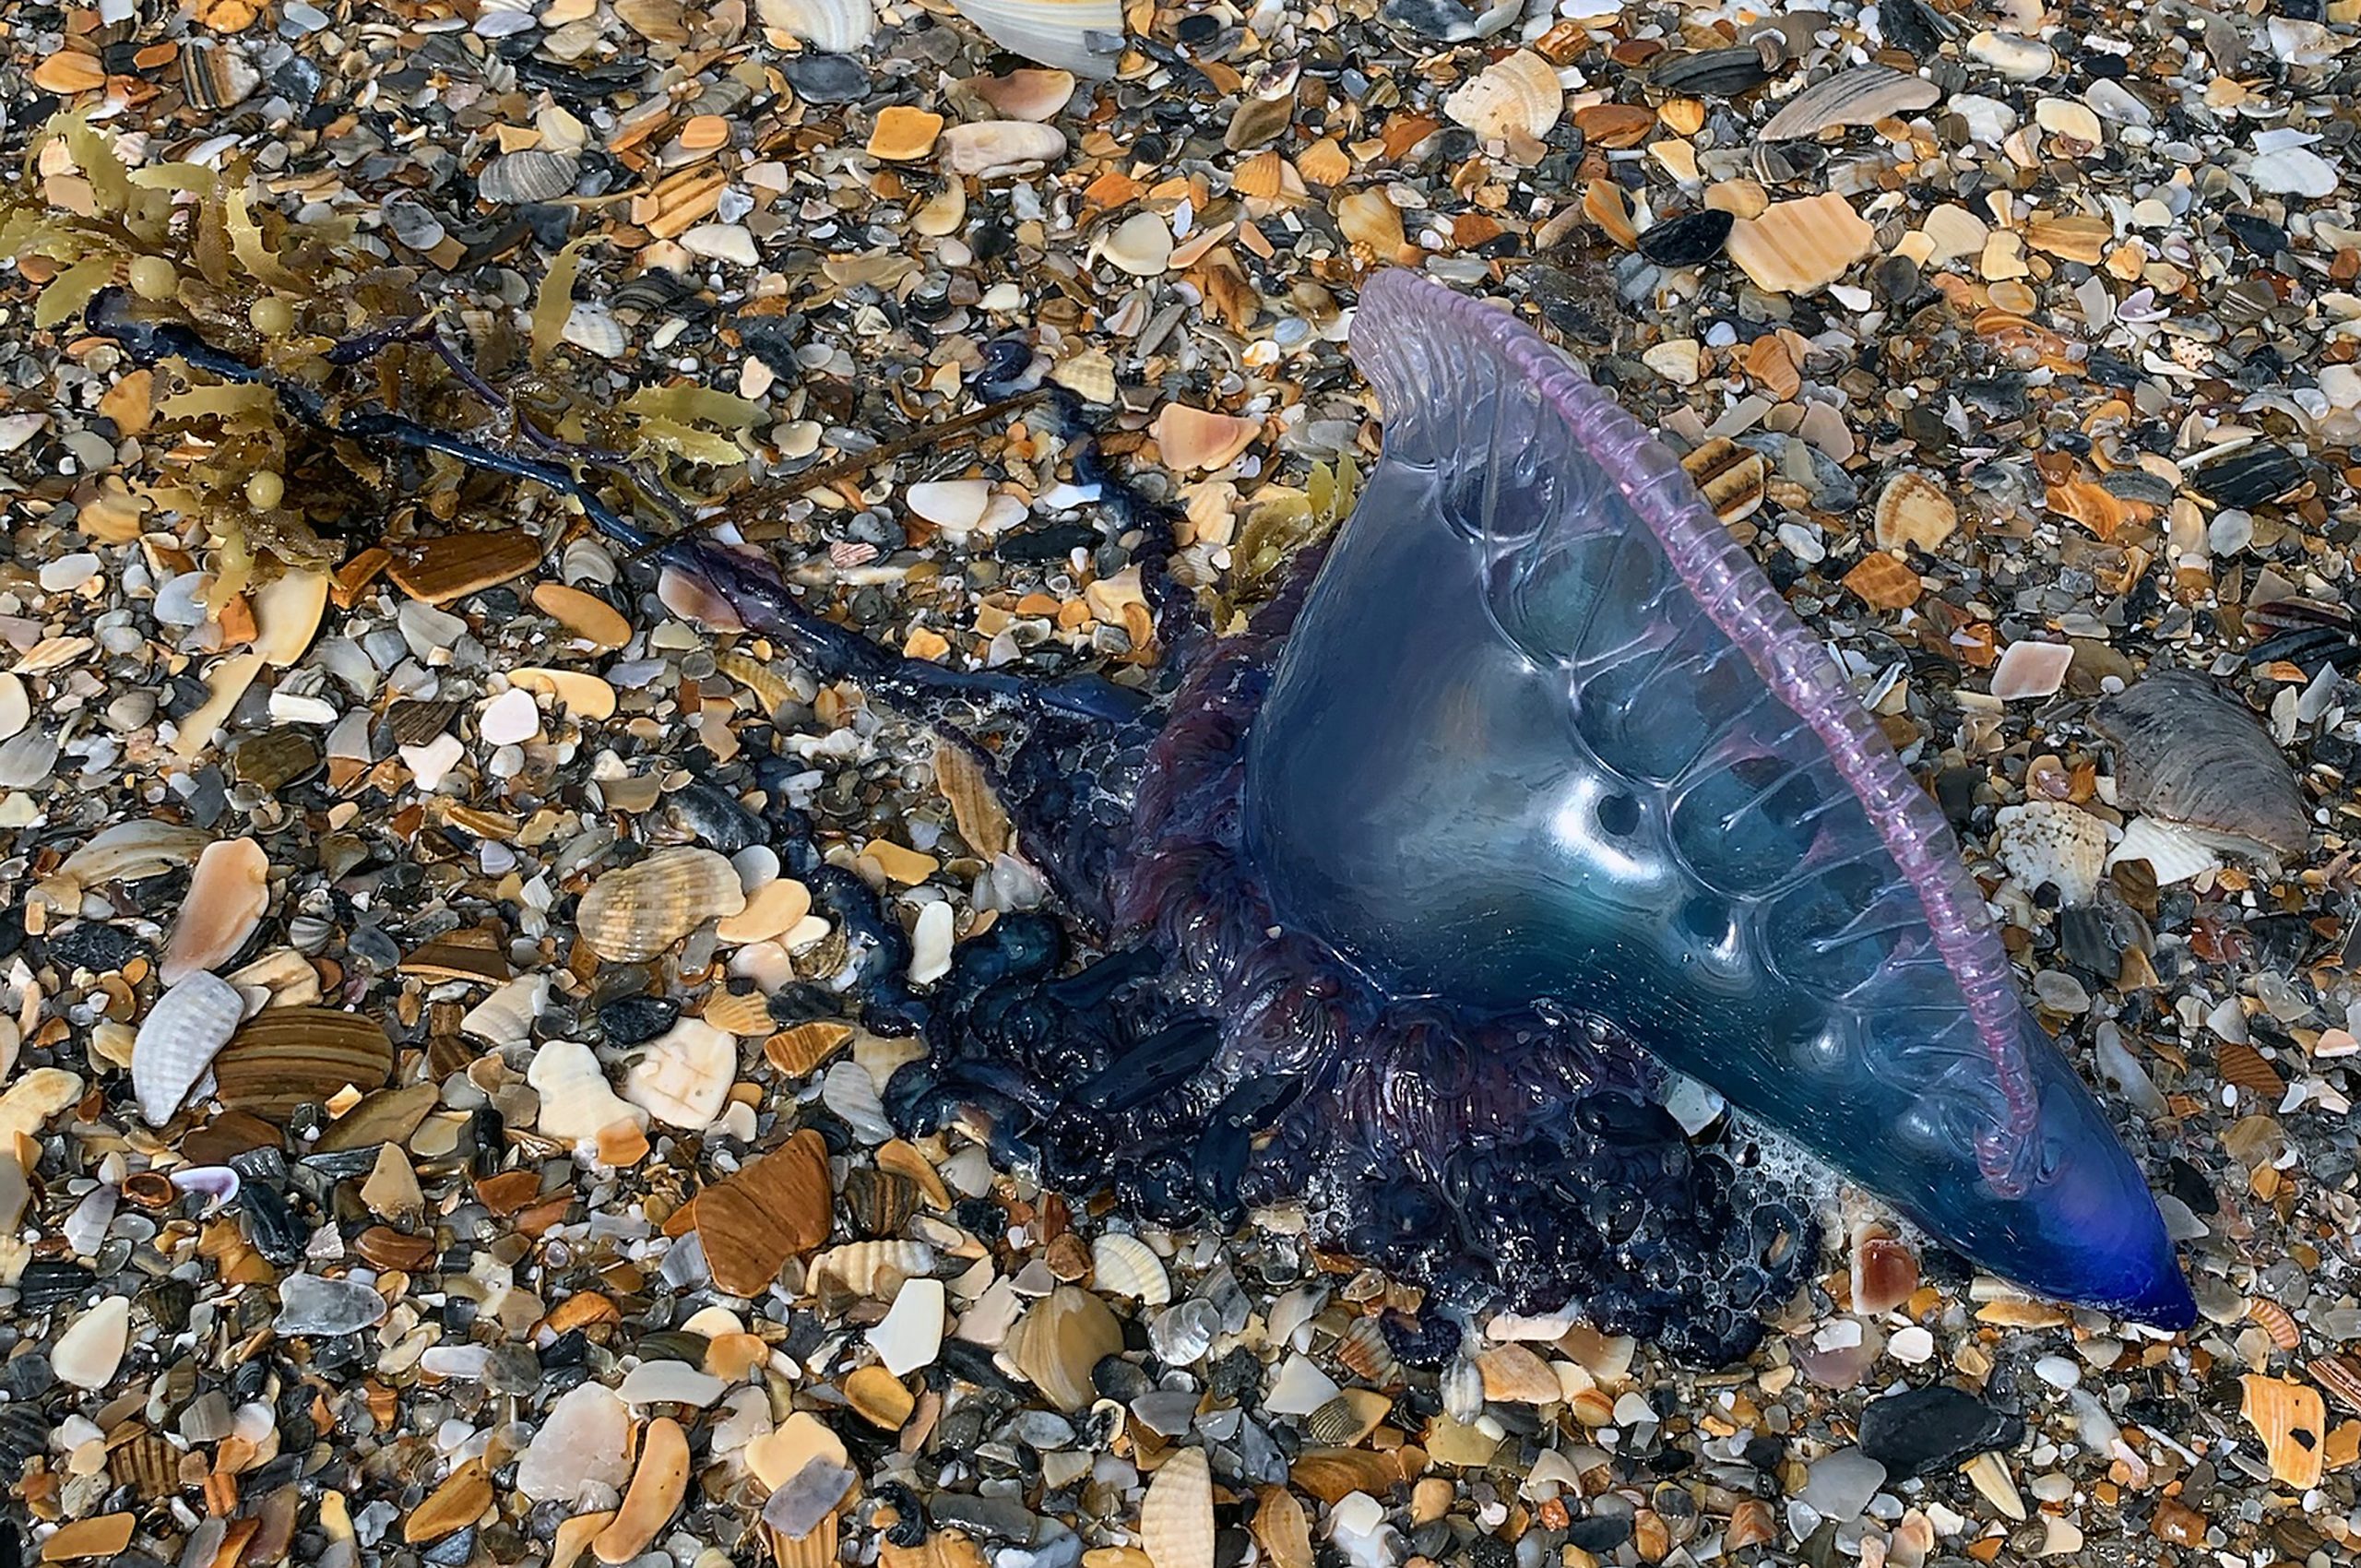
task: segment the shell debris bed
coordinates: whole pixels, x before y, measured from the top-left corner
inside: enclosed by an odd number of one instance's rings
[[[1836,1],[1814,11],[1460,1],[206,0],[167,6],[18,6],[0,34],[0,1554],[40,1562],[1134,1568],[1590,1568],[1600,1563],[2343,1562],[2361,1549],[2361,1299],[2355,1093],[2361,288],[2356,0],[2222,9]],[[76,323],[101,287],[188,311],[236,350],[293,362],[379,328],[385,376],[480,424],[461,369],[558,442],[606,448],[702,497],[870,643],[949,667],[1126,671],[1159,658],[1133,552],[1068,443],[1023,407],[933,440],[925,429],[1049,386],[1086,400],[1105,457],[1183,512],[1174,573],[1235,626],[1289,553],[1348,509],[1382,413],[1342,352],[1360,280],[1400,264],[1519,312],[1672,444],[1958,828],[2029,992],[2157,1181],[2204,1317],[2176,1337],[2020,1297],[1831,1191],[1823,1265],[1748,1362],[1704,1374],[1566,1318],[1457,1325],[1275,1210],[1232,1233],[1157,1229],[1007,1173],[965,1134],[897,1138],[879,1098],[907,1046],[774,1003],[844,974],[866,942],[819,875],[784,867],[760,812],[774,794],[810,816],[823,868],[865,885],[910,934],[914,981],[1043,885],[969,758],[764,636],[713,629],[693,583],[653,580],[543,488],[462,476],[437,459],[332,452],[259,392],[137,364]],[[480,359],[453,370],[397,330],[425,311]]]

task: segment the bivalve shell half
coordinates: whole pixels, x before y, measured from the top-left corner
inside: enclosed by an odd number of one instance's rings
[[[234,987],[208,971],[193,972],[159,997],[135,1038],[132,1053],[133,1087],[144,1120],[158,1127],[170,1120],[239,1028],[244,1010],[243,999]]]
[[[937,1254],[931,1246],[919,1241],[862,1241],[821,1252],[813,1261],[808,1277],[815,1292],[830,1288],[850,1297],[872,1300],[892,1293],[901,1280],[931,1275],[936,1265]]]
[[[478,194],[481,199],[497,204],[513,205],[550,201],[573,191],[579,174],[580,160],[573,155],[535,148],[500,155],[488,161],[478,177]]]
[[[658,956],[707,921],[735,915],[744,908],[744,898],[737,871],[725,857],[708,849],[682,847],[658,850],[634,864],[606,873],[581,897],[576,918],[578,936],[597,956],[614,962],[640,962]]]
[[[2038,799],[2000,809],[1996,815],[1995,857],[2030,891],[2046,884],[2055,886],[2066,905],[2082,905],[2094,897],[2108,852],[2105,827],[2096,817],[2068,802]]]
[[[875,34],[877,24],[875,9],[869,0],[758,0],[757,10],[765,25],[778,29],[825,53],[848,53],[864,47]]]
[[[2310,833],[2304,796],[2278,746],[2242,704],[2204,675],[2189,671],[2156,671],[2094,709],[2091,722],[2114,748],[2123,804],[2191,829],[2244,853],[2294,858],[2304,853]]]
[[[527,1082],[541,1097],[537,1129],[543,1136],[573,1146],[596,1145],[601,1134],[626,1123],[636,1128],[646,1126],[646,1111],[615,1095],[595,1053],[586,1045],[569,1040],[552,1040],[540,1047],[527,1071]]]
[[[988,179],[1009,175],[1055,162],[1065,156],[1068,144],[1064,133],[1057,127],[1021,120],[990,120],[951,126],[939,138],[946,165],[953,173]]]
[[[1095,1283],[1101,1290],[1134,1299],[1144,1306],[1157,1307],[1169,1304],[1171,1295],[1169,1277],[1154,1251],[1136,1236],[1111,1232],[1099,1235],[1092,1243],[1092,1261]]]
[[[1124,45],[1124,16],[1118,0],[952,0],[955,9],[1004,49],[1036,62],[1093,79],[1113,77]]]
[[[972,79],[969,85],[998,114],[1008,118],[1045,123],[1054,118],[1071,100],[1077,85],[1074,73],[1061,69],[1023,68],[997,77],[984,77]]]
[[[196,972],[214,968],[235,956],[258,926],[268,907],[270,866],[266,853],[254,839],[243,837],[212,843],[200,854],[160,967],[160,977],[170,987]]]
[[[1155,1568],[1215,1568],[1216,1535],[1210,1470],[1204,1450],[1187,1447],[1174,1453],[1151,1479],[1142,1503],[1141,1542]]]
[[[225,1106],[273,1120],[290,1115],[299,1105],[322,1102],[350,1085],[367,1091],[383,1086],[393,1066],[394,1050],[381,1024],[364,1015],[320,1007],[277,1007],[264,1010],[237,1032],[215,1063],[217,1097]]]
[[[1806,138],[1840,126],[1872,125],[1882,119],[1931,107],[1942,96],[1933,81],[1873,62],[1839,71],[1790,98],[1758,134],[1762,141]]]
[[[1487,66],[1443,99],[1443,112],[1453,121],[1489,141],[1502,141],[1522,162],[1537,160],[1540,141],[1558,123],[1564,110],[1564,92],[1552,65],[1531,50],[1519,50]]]

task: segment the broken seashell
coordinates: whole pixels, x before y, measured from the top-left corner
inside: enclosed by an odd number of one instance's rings
[[[2304,796],[2280,749],[2244,706],[2202,673],[2161,670],[2096,707],[2090,723],[2114,747],[2121,803],[2190,830],[2207,844],[2253,857],[2298,857],[2308,844],[2310,827]]]
[[[1100,1290],[1134,1299],[1143,1306],[1155,1307],[1169,1304],[1171,1294],[1169,1278],[1161,1262],[1145,1242],[1132,1235],[1110,1232],[1097,1237],[1091,1245],[1094,1283]]]
[[[1002,76],[973,78],[969,84],[983,101],[1001,115],[1011,119],[1045,123],[1055,118],[1072,99],[1076,84],[1075,75],[1064,69],[1019,68]]]
[[[1136,212],[1107,234],[1100,242],[1100,254],[1125,274],[1144,278],[1159,276],[1167,269],[1174,252],[1173,233],[1165,218],[1152,211]]]
[[[870,0],[757,0],[757,11],[764,24],[784,31],[825,53],[848,53],[860,49],[873,38],[877,26],[876,13]]]
[[[625,1073],[621,1098],[648,1112],[657,1121],[687,1131],[709,1126],[719,1114],[736,1077],[737,1048],[734,1036],[698,1018],[681,1018],[668,1032],[650,1042]]]
[[[1564,90],[1551,64],[1532,51],[1520,49],[1490,65],[1453,90],[1443,100],[1442,110],[1453,121],[1488,140],[1506,143],[1512,154],[1524,163],[1538,160],[1540,140],[1558,124],[1564,109]]]
[[[596,1146],[601,1134],[620,1124],[645,1128],[647,1112],[615,1095],[595,1053],[585,1044],[562,1039],[549,1041],[539,1049],[527,1071],[527,1081],[541,1099],[536,1128],[545,1137],[575,1146]]]
[[[2106,829],[2097,818],[2067,802],[2036,799],[2000,809],[1996,814],[1995,857],[2031,892],[2047,884],[2055,887],[2067,906],[2086,904],[2094,897],[2106,857]]]
[[[1142,1503],[1140,1531],[1143,1547],[1155,1568],[1215,1568],[1216,1535],[1209,1462],[1203,1449],[1191,1447],[1175,1451],[1151,1478]]]
[[[2107,870],[2131,861],[2145,862],[2158,887],[2172,886],[2219,868],[2222,861],[2190,830],[2144,814],[2130,820],[2106,859]]]
[[[866,147],[871,155],[888,161],[912,161],[926,157],[932,149],[944,124],[943,115],[908,105],[893,105],[879,111]]]
[[[2241,1415],[2261,1436],[2272,1479],[2299,1491],[2319,1486],[2325,1467],[2327,1422],[2324,1399],[2319,1392],[2308,1384],[2259,1373],[2242,1375]]]
[[[933,1248],[921,1241],[866,1241],[832,1248],[813,1258],[808,1276],[813,1292],[824,1293],[829,1288],[852,1298],[873,1299],[886,1295],[898,1287],[898,1281],[930,1275],[936,1265],[937,1255]]]
[[[995,120],[969,123],[949,127],[940,138],[946,166],[955,173],[991,179],[1053,162],[1065,156],[1068,143],[1062,130],[1024,120]]]
[[[1872,62],[1841,70],[1791,97],[1761,130],[1759,139],[1768,141],[1814,137],[1825,130],[1852,125],[1868,125],[1889,117],[1928,108],[1939,101],[1941,92],[1931,80]]]
[[[1033,1304],[1012,1331],[1008,1352],[1019,1369],[1060,1408],[1073,1410],[1089,1404],[1097,1394],[1090,1373],[1102,1359],[1123,1348],[1122,1328],[1113,1313],[1095,1294],[1065,1284]]]
[[[228,982],[204,969],[190,974],[159,997],[135,1038],[132,1052],[133,1087],[144,1119],[152,1126],[160,1126],[171,1119],[237,1029],[244,1012],[243,997]]]
[[[70,855],[35,888],[37,896],[53,908],[67,913],[76,912],[84,891],[113,882],[140,880],[193,862],[213,840],[213,836],[198,829],[153,819],[121,823],[101,831]]]
[[[1770,292],[1809,294],[1839,279],[1855,264],[1876,251],[1875,230],[1857,214],[1842,194],[1828,191],[1815,196],[1771,204],[1758,218],[1735,221],[1726,246],[1728,255],[1757,286]]]
[[[637,862],[605,873],[582,897],[576,914],[577,937],[597,956],[612,962],[639,962],[656,956],[709,920],[739,914],[745,905],[738,873],[725,856],[703,848],[681,847],[657,850]]]
[[[265,852],[254,839],[243,837],[211,843],[200,855],[160,966],[160,979],[171,987],[196,972],[213,968],[235,956],[254,932],[268,908],[270,866]]]
[[[1192,408],[1176,402],[1168,402],[1159,412],[1151,430],[1167,466],[1181,469],[1211,470],[1224,468],[1242,455],[1262,433],[1261,422]]]
[[[1124,45],[1124,16],[1118,0],[952,0],[955,8],[1001,46],[1013,53],[1092,79],[1112,77]]]
[[[1893,475],[1880,493],[1873,514],[1873,537],[1880,549],[1899,552],[1906,546],[1932,552],[1957,529],[1956,504],[1940,487],[1918,472],[1904,470]]]

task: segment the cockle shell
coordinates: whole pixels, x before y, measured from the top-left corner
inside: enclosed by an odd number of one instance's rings
[[[527,1081],[541,1099],[537,1129],[545,1137],[573,1146],[596,1145],[600,1134],[623,1123],[644,1129],[647,1113],[615,1095],[595,1053],[586,1045],[569,1040],[552,1040],[539,1049],[527,1071]]]
[[[1003,47],[1014,53],[1093,79],[1112,77],[1123,47],[1124,16],[1117,0],[952,0],[955,9]]]
[[[268,909],[270,864],[265,852],[254,839],[243,837],[211,843],[200,855],[160,966],[160,978],[170,987],[196,971],[211,969],[237,956]]]
[[[815,1291],[828,1285],[850,1296],[867,1299],[887,1294],[897,1280],[930,1276],[936,1265],[937,1254],[932,1246],[916,1241],[871,1241],[834,1247],[813,1257],[808,1280]]]
[[[658,1122],[686,1130],[703,1129],[718,1116],[735,1078],[737,1049],[734,1036],[698,1018],[682,1018],[662,1036],[650,1042],[625,1073],[621,1098],[647,1111]]]
[[[745,902],[737,871],[725,857],[708,849],[682,847],[659,849],[633,864],[603,873],[581,897],[575,920],[579,937],[597,956],[614,962],[639,962],[659,955],[706,921],[739,914]]]
[[[239,1027],[244,1014],[244,1000],[234,987],[207,970],[192,973],[160,996],[135,1038],[132,1054],[133,1087],[143,1116],[150,1125],[161,1125],[171,1119]]]
[[[1170,1281],[1161,1261],[1146,1244],[1135,1236],[1110,1232],[1097,1237],[1092,1243],[1094,1282],[1100,1290],[1136,1299],[1143,1306],[1155,1307],[1167,1305],[1171,1299]]]
[[[1057,127],[1019,120],[995,120],[969,123],[949,127],[940,139],[946,165],[953,173],[990,179],[1055,161],[1066,155],[1067,139]]]
[[[545,974],[521,976],[494,990],[460,1017],[460,1029],[500,1048],[522,1044],[529,1039],[533,1021],[547,1004],[552,980]]]
[[[785,31],[817,49],[831,53],[848,53],[863,47],[875,34],[878,18],[869,0],[758,0],[757,9],[764,24]]]
[[[1550,63],[1530,50],[1519,50],[1487,66],[1443,99],[1443,111],[1452,120],[1487,140],[1504,142],[1520,160],[1528,161],[1538,156],[1540,140],[1557,125],[1564,110],[1564,90]]]
[[[1183,1448],[1172,1454],[1152,1478],[1142,1503],[1141,1543],[1155,1568],[1214,1568],[1216,1536],[1209,1461],[1202,1448]]]

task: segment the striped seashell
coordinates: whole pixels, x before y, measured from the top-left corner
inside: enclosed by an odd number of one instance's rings
[[[682,847],[658,850],[634,863],[604,873],[581,897],[576,915],[577,936],[596,956],[612,962],[640,962],[658,956],[707,921],[737,914],[745,901],[737,873],[726,857],[707,849]]]
[[[478,176],[478,194],[483,201],[510,205],[547,201],[572,192],[579,174],[579,160],[572,155],[541,148],[528,148],[496,157],[488,162]]]
[[[1188,1448],[1176,1451],[1152,1477],[1143,1502],[1140,1531],[1143,1547],[1155,1568],[1215,1568],[1216,1535],[1209,1462],[1203,1449]]]
[[[1399,1375],[1400,1366],[1384,1336],[1381,1321],[1372,1315],[1355,1318],[1339,1340],[1337,1358],[1353,1372],[1369,1383],[1382,1385],[1392,1382]]]
[[[758,0],[757,9],[765,24],[786,32],[823,52],[848,53],[862,48],[876,33],[877,16],[869,0]]]
[[[913,1241],[870,1241],[838,1246],[819,1253],[813,1261],[808,1279],[815,1291],[825,1284],[858,1298],[876,1298],[891,1293],[885,1287],[905,1279],[930,1276],[936,1265],[937,1254],[931,1245]]]
[[[1110,1232],[1097,1237],[1091,1245],[1095,1285],[1103,1291],[1132,1298],[1146,1307],[1168,1305],[1171,1299],[1169,1276],[1154,1252],[1135,1236]]]
[[[134,1087],[143,1118],[151,1125],[161,1125],[171,1119],[237,1029],[244,1012],[243,997],[234,988],[209,971],[194,972],[160,996],[135,1038],[131,1058]]]

